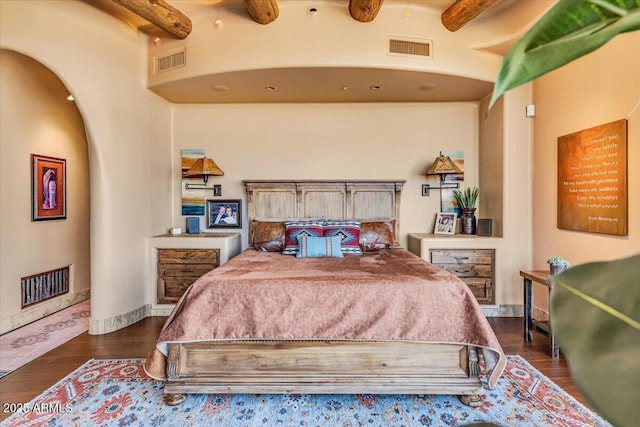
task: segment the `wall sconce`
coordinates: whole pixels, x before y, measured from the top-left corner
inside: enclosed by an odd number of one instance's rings
[[[213,160],[205,157],[203,157],[195,161],[188,171],[185,173],[184,177],[195,178],[202,177],[203,181],[203,184],[195,184],[185,183],[185,189],[190,190],[212,190],[214,196],[221,196],[221,185],[215,185],[211,187],[206,186],[209,176],[223,176],[224,172],[219,168]]]
[[[444,182],[444,176],[447,174],[459,174],[464,172],[449,156],[438,156],[433,163],[428,169],[426,173],[427,176],[432,175],[440,175],[440,186],[438,187],[431,186],[430,184],[422,184],[422,196],[430,196],[430,189],[459,189],[459,182],[451,183]]]

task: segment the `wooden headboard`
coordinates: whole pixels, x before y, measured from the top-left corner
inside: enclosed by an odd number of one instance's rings
[[[251,236],[251,217],[277,218],[316,218],[339,219],[369,219],[396,218],[396,236],[398,236],[401,193],[405,180],[243,180],[247,196],[247,212],[249,220],[249,236]]]

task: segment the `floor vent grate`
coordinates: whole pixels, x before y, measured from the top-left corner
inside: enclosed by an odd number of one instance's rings
[[[22,308],[26,307],[69,292],[69,287],[70,267],[65,267],[33,275],[21,278],[22,294]]]

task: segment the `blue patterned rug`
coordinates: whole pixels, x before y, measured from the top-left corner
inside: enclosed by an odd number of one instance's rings
[[[507,368],[494,390],[485,390],[482,407],[470,409],[453,396],[403,395],[190,395],[184,403],[173,408],[163,403],[162,384],[145,376],[140,359],[116,360],[91,360],[29,403],[6,407],[15,413],[0,425],[5,426],[195,426],[329,426],[334,427],[365,426],[455,426],[483,422],[506,426],[611,426],[579,403],[519,356],[508,356]]]

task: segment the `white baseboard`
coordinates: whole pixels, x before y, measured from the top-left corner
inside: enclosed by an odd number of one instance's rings
[[[89,334],[94,335],[106,334],[129,326],[147,317],[151,316],[151,304],[147,304],[143,306],[126,313],[105,319],[96,320],[92,318],[89,324]]]
[[[481,308],[486,317],[522,317],[524,312],[523,305],[521,304],[498,304],[500,305],[482,306],[481,304]]]

